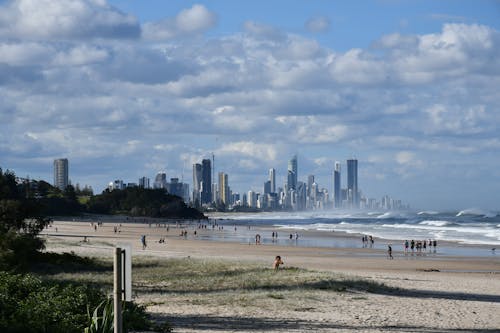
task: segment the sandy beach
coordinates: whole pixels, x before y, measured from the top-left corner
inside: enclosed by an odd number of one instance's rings
[[[204,260],[219,260],[271,267],[274,257],[279,254],[283,259],[284,266],[331,273],[342,278],[360,278],[381,283],[392,288],[399,288],[397,292],[344,292],[334,293],[318,290],[297,294],[292,290],[282,290],[279,297],[267,297],[263,294],[244,291],[238,299],[229,303],[220,301],[221,294],[212,295],[173,293],[168,295],[168,303],[161,293],[138,293],[135,298],[137,302],[147,305],[147,309],[157,317],[171,322],[175,332],[418,332],[500,332],[500,255],[491,254],[482,256],[453,256],[436,254],[406,255],[396,246],[393,253],[395,260],[389,260],[385,250],[374,248],[302,247],[299,241],[288,241],[285,236],[289,233],[283,229],[280,241],[256,245],[253,236],[239,237],[240,241],[223,241],[224,237],[233,238],[235,233],[260,234],[269,239],[269,229],[253,227],[249,230],[239,230],[201,228],[194,222],[190,225],[171,224],[158,226],[154,223],[135,223],[105,222],[101,227],[89,222],[57,221],[41,234],[47,239],[47,251],[72,252],[86,256],[111,258],[112,248],[118,243],[130,243],[133,248],[133,263],[139,262],[143,259],[190,258]],[[146,234],[147,248],[143,251],[140,236]],[[209,236],[218,232],[217,240]],[[187,237],[181,236],[183,230],[187,230]],[[354,237],[339,234],[334,237]],[[311,236],[304,232],[300,238]],[[166,243],[158,242],[163,237]]]

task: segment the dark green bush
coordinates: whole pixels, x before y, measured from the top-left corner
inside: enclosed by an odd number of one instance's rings
[[[65,284],[43,281],[39,278],[29,274],[23,275],[0,272],[0,332],[5,333],[40,333],[44,332],[61,333],[83,332],[86,327],[90,326],[92,319],[88,315],[107,298],[100,290],[84,285]],[[124,307],[123,315],[124,325],[124,332],[131,330],[151,330],[161,332],[170,332],[168,325],[157,326],[149,320],[144,308],[131,302],[127,302]]]
[[[0,332],[9,332],[82,332],[87,323],[87,306],[94,307],[105,297],[99,290],[85,286],[65,285],[43,282],[38,278],[32,275],[15,275],[0,271]]]

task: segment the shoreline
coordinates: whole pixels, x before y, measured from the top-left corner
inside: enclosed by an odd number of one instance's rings
[[[96,230],[86,221],[54,221],[53,226],[45,229],[41,235],[45,237],[66,238],[81,244],[85,237],[89,241],[115,243],[125,239],[132,239],[134,243],[139,243],[141,234],[147,235],[148,242],[161,249],[162,245],[157,243],[161,238],[165,239],[166,244],[187,242],[196,244],[196,246],[215,246],[221,248],[230,248],[234,246],[266,249],[270,252],[273,251],[312,252],[328,256],[364,259],[387,259],[387,240],[375,240],[374,246],[363,247],[360,238],[353,235],[340,232],[326,233],[318,231],[305,231],[300,233],[298,240],[289,240],[285,236],[289,232],[281,231],[277,241],[273,242],[271,236],[274,229],[269,227],[257,226],[245,227],[237,225],[235,230],[227,226],[222,230],[207,228],[199,228],[197,223],[180,224],[161,224],[133,223],[105,222]],[[434,262],[446,260],[475,260],[488,261],[500,263],[500,255],[485,247],[477,247],[448,242],[440,242],[435,252],[413,253],[404,254],[402,244],[393,243],[393,255],[397,260]],[[318,240],[325,242],[335,242],[331,244],[342,246],[318,246]],[[258,232],[261,236],[260,246],[255,246],[255,236]],[[181,232],[185,230],[188,236],[181,236]],[[120,232],[114,233],[115,226]],[[494,271],[500,271],[499,267]]]
[[[94,224],[101,223],[105,225],[130,225],[152,227],[159,225],[173,229],[186,229],[189,236],[193,236],[193,231],[197,231],[196,239],[217,242],[228,242],[245,244],[254,243],[256,234],[260,235],[262,244],[274,245],[295,246],[306,248],[339,249],[367,249],[366,255],[371,256],[380,251],[385,252],[390,243],[394,254],[404,253],[404,240],[396,239],[375,238],[373,244],[362,245],[361,237],[366,234],[341,231],[327,231],[300,229],[282,226],[278,227],[267,224],[255,224],[241,223],[241,220],[222,219],[194,220],[150,218],[141,218],[122,216],[95,216],[87,219],[58,217],[54,218],[54,222],[69,222]],[[454,241],[437,240],[439,245],[435,248],[429,248],[421,252],[416,251],[407,253],[409,257],[420,257],[439,258],[443,256],[454,256],[477,257],[496,258],[500,257],[500,248],[496,251],[491,251],[496,245],[474,244],[465,244]],[[272,239],[272,232],[277,232],[279,237]],[[198,225],[207,225],[206,229],[199,229]],[[213,229],[209,223],[217,223]],[[299,240],[295,239],[295,233],[299,234]]]

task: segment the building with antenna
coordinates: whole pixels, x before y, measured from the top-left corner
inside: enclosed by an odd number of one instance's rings
[[[291,190],[296,190],[297,188],[298,170],[297,155],[295,155],[289,160],[288,165],[288,170],[287,181],[288,189]]]

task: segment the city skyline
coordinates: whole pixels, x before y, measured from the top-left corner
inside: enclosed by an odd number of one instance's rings
[[[206,159],[211,162],[210,183],[203,192],[212,199],[212,184],[219,171],[229,175],[229,184],[239,191],[261,191],[270,169],[275,168],[276,185],[289,181],[287,161],[296,154],[300,159],[298,182],[307,182],[307,175],[314,175],[314,181],[333,191],[332,171],[336,161],[345,161],[354,156],[360,163],[358,178],[363,180],[362,191],[378,199],[387,193],[424,210],[480,208],[500,210],[500,139],[497,132],[500,127],[500,96],[497,91],[500,84],[500,6],[498,1],[365,1],[361,2],[255,1],[236,4],[231,1],[187,1],[75,0],[73,7],[61,0],[8,0],[0,3],[0,166],[24,177],[52,180],[51,163],[63,155],[71,162],[71,182],[90,185],[99,194],[111,180],[124,179],[136,182],[146,174],[152,181],[159,170],[180,182],[192,180],[192,165]],[[342,177],[349,171],[343,164]]]
[[[178,178],[170,178],[170,183],[165,172],[159,171],[156,175],[151,187],[149,177],[145,176],[139,178],[138,183],[119,179],[110,182],[106,188],[110,191],[132,187],[163,189],[168,193],[182,197],[186,203],[190,203],[196,207],[212,208],[219,207],[230,210],[238,206],[248,207],[266,211],[279,210],[301,211],[306,210],[353,209],[368,209],[405,210],[409,208],[410,204],[386,194],[380,198],[375,198],[364,192],[358,187],[358,160],[351,158],[346,160],[347,170],[345,177],[346,188],[341,188],[341,163],[336,160],[332,173],[332,180],[333,188],[315,182],[315,175],[307,175],[307,182],[301,181],[298,172],[298,158],[295,154],[288,162],[286,183],[276,186],[276,168],[271,168],[268,172],[268,178],[261,189],[236,190],[230,186],[228,174],[222,171],[218,172],[217,182],[212,182],[209,186],[205,186],[205,180],[209,179],[209,172],[216,172],[212,168],[212,162],[215,158],[212,154],[212,160],[203,159],[202,164],[194,163],[192,167],[192,181],[191,185]],[[57,172],[57,159],[54,163],[54,176]],[[206,193],[205,188],[211,188],[212,194]]]

